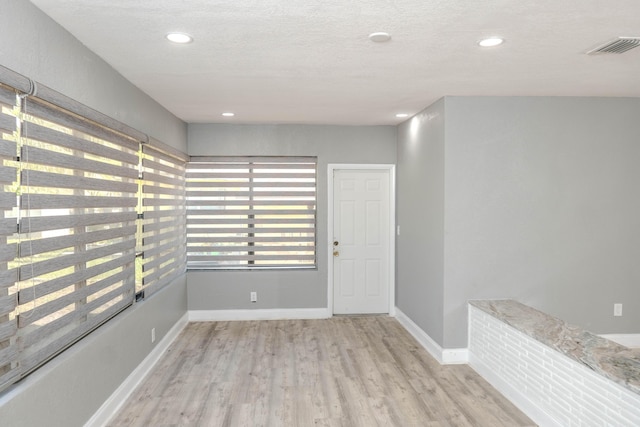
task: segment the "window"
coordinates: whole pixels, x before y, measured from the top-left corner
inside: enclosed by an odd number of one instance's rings
[[[17,330],[15,283],[17,278],[17,270],[14,265],[9,269],[9,263],[14,261],[18,247],[16,243],[7,244],[16,231],[16,198],[14,185],[17,177],[17,172],[15,160],[17,152],[17,144],[15,136],[16,124],[16,119],[13,113],[13,107],[17,95],[13,90],[0,86],[0,190],[0,254],[0,390],[11,384],[18,378],[17,353],[15,343],[15,334]]]
[[[193,269],[247,269],[270,268],[314,268],[316,260],[315,244],[316,234],[316,171],[317,161],[316,157],[192,157],[187,166],[186,178],[187,198],[187,267]]]
[[[140,236],[142,248],[140,255],[141,263],[140,279],[137,291],[144,291],[145,298],[168,283],[180,274],[184,273],[186,265],[186,255],[185,248],[186,242],[185,187],[184,178],[187,156],[157,144],[153,146],[142,144],[142,228]]]
[[[134,290],[135,231],[138,178],[138,142],[125,136],[34,98],[25,98],[21,109],[18,133],[20,144],[18,187],[18,233],[15,237],[19,253],[13,265],[17,268],[18,326],[17,343],[20,353],[20,374],[25,375],[131,304]]]
[[[17,89],[0,83],[0,391],[24,377],[134,303],[135,290],[153,293],[186,271],[185,239],[186,219],[184,173],[188,156],[145,135],[47,88],[40,88],[43,95],[17,95],[26,90],[35,91],[35,83],[30,81],[31,88]],[[8,81],[24,80],[10,74]]]

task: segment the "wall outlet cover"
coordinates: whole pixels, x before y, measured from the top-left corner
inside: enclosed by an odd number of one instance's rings
[[[614,305],[614,316],[622,316],[622,303],[617,303],[615,304]]]

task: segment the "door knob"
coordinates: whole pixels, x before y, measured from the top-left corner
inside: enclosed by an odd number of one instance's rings
[[[335,257],[339,256],[339,251],[333,251],[333,256]]]

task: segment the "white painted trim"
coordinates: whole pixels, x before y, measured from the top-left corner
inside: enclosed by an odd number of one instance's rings
[[[542,427],[564,427],[534,403],[520,390],[513,387],[488,367],[480,360],[474,356],[472,352],[469,352],[468,357],[470,366],[482,377],[512,403],[533,420]]]
[[[248,310],[244,309],[234,310],[189,310],[188,315],[190,322],[209,321],[229,321],[252,320],[271,320],[294,319],[323,319],[331,317],[331,313],[325,308],[303,308],[301,309],[262,309]]]
[[[135,389],[145,378],[163,355],[168,348],[182,331],[188,323],[188,315],[185,313],[174,325],[163,338],[147,356],[109,397],[86,423],[84,427],[90,427],[105,426],[110,420],[124,404]]]
[[[441,364],[463,364],[468,363],[469,357],[468,349],[464,348],[452,349],[444,349],[397,307],[395,309],[395,316],[399,323],[417,340],[419,344],[437,360]]]
[[[640,334],[603,334],[599,336],[609,340],[610,340],[627,347],[632,348],[640,348]]]
[[[333,220],[334,196],[333,192],[334,178],[334,171],[339,170],[385,170],[389,172],[390,195],[389,206],[390,206],[389,255],[389,303],[388,312],[390,316],[395,316],[395,250],[396,236],[395,232],[396,228],[396,166],[393,164],[328,164],[327,175],[328,179],[327,228],[327,238],[328,280],[327,305],[329,313],[333,316]]]

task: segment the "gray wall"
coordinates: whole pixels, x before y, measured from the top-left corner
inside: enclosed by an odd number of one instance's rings
[[[171,285],[154,294],[151,298],[126,310],[18,384],[0,396],[0,426],[23,427],[43,426],[52,427],[83,426],[89,419],[144,359],[174,325],[186,312],[186,277],[184,276]],[[150,340],[150,330],[156,327],[156,341],[153,345]]]
[[[377,163],[394,164],[396,157],[396,128],[392,126],[341,126],[191,124],[188,127],[188,154],[193,155],[303,155],[318,156],[317,205],[317,270],[295,271],[234,272],[230,271],[189,271],[188,276],[188,305],[190,310],[319,308],[327,307],[327,192],[327,164],[332,163]],[[250,303],[248,294],[252,291],[258,291],[258,303]]]
[[[640,322],[640,213],[640,99],[629,98],[489,97],[447,97],[445,101],[444,148],[444,257],[442,320],[432,321],[418,316],[419,325],[429,333],[443,325],[442,341],[435,331],[433,337],[444,348],[466,347],[467,328],[466,301],[479,298],[513,298],[597,333],[637,333]],[[411,177],[416,177],[413,186],[426,188],[428,178],[422,173],[403,171],[403,158],[410,156],[410,121],[399,131],[400,219],[411,203],[402,196],[419,190],[405,188]],[[432,292],[437,299],[438,279],[436,274],[429,291],[417,290],[400,264],[399,269],[398,295],[412,314],[410,299],[426,299],[426,292]],[[398,253],[416,251],[426,254],[439,246],[440,242],[407,242],[405,234],[399,238]],[[430,121],[416,124],[424,133],[423,144],[440,145],[441,135],[430,135]],[[624,302],[624,316],[613,317],[614,302]],[[418,154],[425,166],[434,162],[426,152]],[[424,301],[425,308],[433,303]]]
[[[397,169],[397,217],[401,232],[397,239],[396,281],[397,285],[396,306],[426,332],[431,338],[441,343],[443,338],[444,266],[444,198],[445,184],[444,180],[445,120],[445,100],[441,99],[410,120],[401,124],[398,128]]]
[[[150,298],[128,309],[17,385],[0,394],[0,426],[78,426],[84,424],[149,353],[168,331],[186,312],[186,276]],[[33,79],[186,152],[186,125],[141,92],[26,0],[0,0],[0,64]],[[150,330],[156,327],[156,344],[150,343]]]
[[[26,0],[0,0],[0,27],[2,34],[0,38],[0,65],[26,76],[107,115],[120,121],[186,153],[186,124],[177,118],[128,81],[61,27]]]
[[[445,197],[445,348],[466,344],[466,300],[474,298],[511,297],[597,333],[639,333],[640,319],[640,98],[457,98],[447,98]],[[613,302],[624,302],[624,317],[613,317]]]

